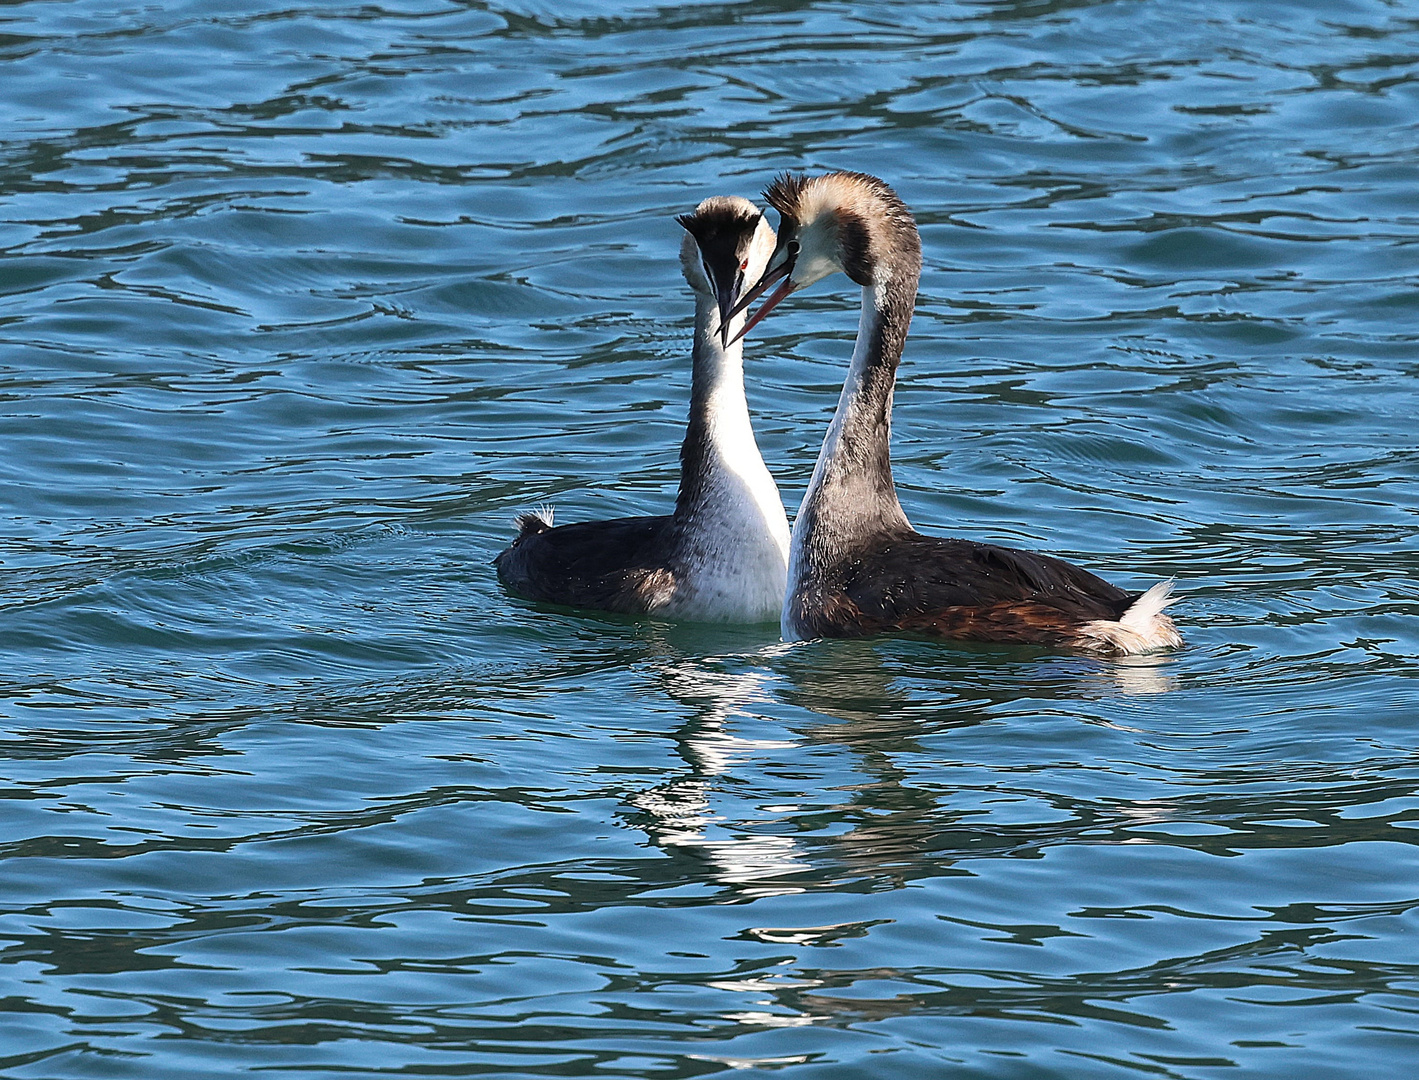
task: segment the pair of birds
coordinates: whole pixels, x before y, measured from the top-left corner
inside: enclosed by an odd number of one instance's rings
[[[1053,556],[963,540],[923,536],[913,529],[900,506],[889,461],[890,419],[895,381],[922,271],[920,237],[909,210],[885,182],[862,173],[836,172],[810,178],[781,174],[763,194],[781,218],[777,236],[754,204],[740,198],[714,196],[677,221],[686,229],[680,260],[696,300],[690,416],[681,454],[681,482],[673,514],[553,526],[550,514],[522,514],[517,539],[495,559],[501,581],[524,598],[578,607],[693,621],[760,622],[780,619],[783,638],[856,637],[904,631],[943,639],[1033,643],[1126,655],[1182,645],[1181,637],[1163,610],[1170,601],[1171,582],[1160,582],[1141,594],[1124,590]],[[792,531],[754,439],[743,388],[741,338],[789,294],[840,271],[863,289],[860,326],[847,378]],[[757,313],[747,317],[747,306],[767,294]]]

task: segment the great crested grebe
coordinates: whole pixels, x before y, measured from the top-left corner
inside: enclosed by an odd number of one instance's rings
[[[681,480],[672,515],[623,518],[553,527],[550,514],[528,513],[518,516],[519,535],[495,560],[498,575],[509,590],[525,598],[576,607],[681,620],[754,623],[779,620],[786,581],[789,529],[780,494],[762,459],[753,434],[743,384],[741,332],[730,345],[729,335],[744,318],[730,315],[748,284],[760,278],[775,247],[775,235],[758,208],[741,197],[712,197],[676,220],[687,230],[681,248],[681,266],[696,298],[689,421],[681,452]]]
[[[811,178],[780,175],[764,194],[781,216],[776,250],[766,272],[738,303],[741,309],[782,280],[739,333],[748,332],[787,295],[840,270],[862,288],[861,318],[855,348],[840,399],[793,527],[788,582],[781,617],[784,638],[856,637],[889,632],[909,632],[949,639],[1037,643],[1127,654],[1181,646],[1182,639],[1163,609],[1170,601],[1171,581],[1160,582],[1141,594],[1122,590],[1095,575],[1052,556],[964,540],[923,536],[912,528],[899,503],[890,464],[890,420],[896,372],[912,315],[921,269],[920,237],[910,212],[887,184],[867,174],[837,172]]]

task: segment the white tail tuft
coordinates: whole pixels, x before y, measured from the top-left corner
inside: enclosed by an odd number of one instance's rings
[[[1086,647],[1106,649],[1125,654],[1138,654],[1160,649],[1181,647],[1184,643],[1172,620],[1161,612],[1179,597],[1172,595],[1175,579],[1168,579],[1157,583],[1137,598],[1119,620],[1097,620],[1082,626],[1081,633]]]
[[[1119,620],[1121,624],[1140,633],[1145,632],[1160,615],[1163,610],[1178,599],[1173,593],[1175,579],[1170,578],[1155,584],[1138,598]]]

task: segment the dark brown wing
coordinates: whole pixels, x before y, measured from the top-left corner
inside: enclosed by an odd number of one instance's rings
[[[824,636],[855,636],[896,631],[959,639],[1074,644],[1083,623],[1118,619],[1139,594],[1129,593],[1080,568],[1052,556],[964,540],[909,535],[880,543],[835,567],[824,578],[816,631]]]
[[[675,576],[667,561],[672,539],[672,518],[668,516],[623,518],[574,524],[552,528],[532,515],[519,518],[521,531],[517,539],[494,559],[500,581],[513,593],[528,599],[570,606],[631,614],[649,612],[674,591]]]

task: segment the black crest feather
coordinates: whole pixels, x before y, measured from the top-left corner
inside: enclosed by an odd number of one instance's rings
[[[777,176],[763,192],[765,200],[784,217],[793,217],[808,179],[806,175],[783,172]]]
[[[706,200],[707,205],[703,203],[694,212],[677,216],[675,220],[702,244],[725,235],[740,235],[753,230],[762,216],[757,210],[751,212],[741,203],[728,201]]]

